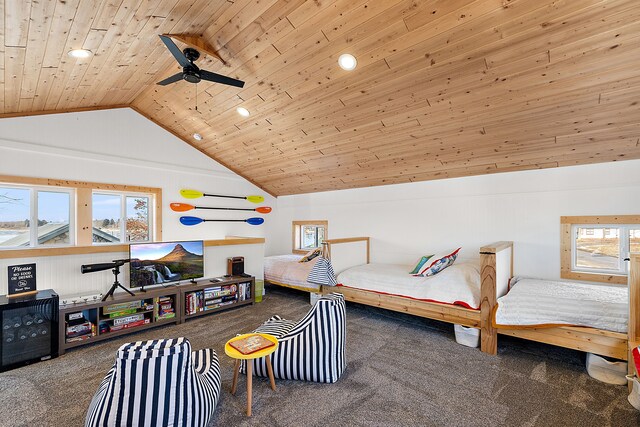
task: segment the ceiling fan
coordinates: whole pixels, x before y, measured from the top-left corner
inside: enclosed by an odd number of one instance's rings
[[[244,82],[236,79],[201,69],[193,63],[200,57],[199,51],[193,48],[188,47],[181,51],[171,38],[164,35],[159,35],[161,39],[183,69],[183,71],[156,83],[163,86],[183,80],[193,84],[198,83],[203,80],[224,84],[241,88],[244,86]]]

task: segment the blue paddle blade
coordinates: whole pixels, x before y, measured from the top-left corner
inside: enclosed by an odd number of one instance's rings
[[[191,216],[181,216],[180,218],[180,222],[184,225],[191,226],[199,224],[203,222],[204,220],[200,218]]]
[[[246,220],[245,220],[248,224],[253,225],[260,225],[264,223],[264,219],[259,217],[252,217],[254,218],[249,218]]]

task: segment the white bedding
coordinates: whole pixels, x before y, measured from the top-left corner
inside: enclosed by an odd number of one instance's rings
[[[319,257],[308,262],[300,263],[298,262],[302,256],[294,254],[281,255],[265,257],[264,262],[264,277],[266,281],[272,281],[295,286],[306,288],[310,290],[317,291],[320,289],[320,285],[308,282],[307,279],[311,270],[316,263]]]
[[[420,300],[460,305],[469,308],[478,309],[480,304],[480,275],[478,262],[471,262],[459,261],[434,276],[428,277],[415,277],[408,273],[412,270],[413,265],[382,264],[366,264],[348,269],[339,274],[337,279],[340,285],[370,291],[407,297]]]
[[[611,331],[626,333],[628,320],[628,291],[626,286],[620,285],[577,283],[525,278],[517,278],[512,281],[512,288],[506,295],[498,299],[498,308],[496,312],[496,324],[508,326],[539,325],[553,325],[558,324],[580,326],[584,326]]]

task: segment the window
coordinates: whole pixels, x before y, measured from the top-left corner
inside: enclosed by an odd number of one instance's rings
[[[322,243],[327,237],[328,222],[325,220],[318,220],[314,221],[293,221],[293,253],[305,253],[313,249],[321,247]]]
[[[0,186],[0,247],[9,248],[69,245],[74,244],[73,211],[73,190],[57,188],[53,191],[45,187],[8,186]]]
[[[162,240],[161,220],[162,216],[162,188],[133,186],[5,175],[0,175],[0,251],[15,252],[17,256],[30,256],[28,250],[39,255],[57,254],[60,246],[75,246],[74,253],[92,253],[91,244],[109,243],[122,245],[131,242]]]
[[[600,217],[562,217],[563,236],[562,241],[561,277],[570,279],[604,281],[615,283],[626,283],[628,272],[628,263],[624,261],[630,252],[640,251],[640,218],[633,216],[602,216]]]
[[[150,241],[151,220],[149,210],[151,195],[108,193],[94,192],[92,198],[92,223],[93,229],[92,242],[97,243],[110,243]]]

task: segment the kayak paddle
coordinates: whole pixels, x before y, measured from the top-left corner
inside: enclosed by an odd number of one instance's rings
[[[203,222],[245,222],[251,225],[259,225],[264,223],[264,219],[259,217],[248,218],[244,220],[238,219],[213,219],[215,220],[208,219],[204,219],[196,217],[190,216],[180,216],[180,222],[184,225],[191,226],[199,224]]]
[[[219,195],[203,193],[199,191],[190,189],[182,189],[180,192],[184,198],[193,199],[203,197],[220,197],[224,198],[245,199],[253,203],[261,203],[265,200],[263,196],[249,195],[251,196],[237,196]]]
[[[267,214],[272,211],[272,207],[259,207],[254,209],[246,208],[233,208],[215,207],[211,207],[195,206],[190,204],[182,203],[171,203],[170,206],[173,211],[180,212],[184,212],[189,211],[195,209],[201,209],[224,210],[247,211],[255,211],[263,214]]]

